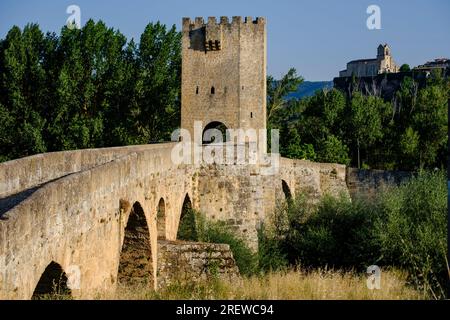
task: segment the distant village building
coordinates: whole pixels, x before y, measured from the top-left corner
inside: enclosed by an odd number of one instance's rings
[[[419,71],[421,71],[429,73],[433,71],[439,69],[443,70],[450,69],[450,59],[444,58],[438,58],[433,61],[430,61],[424,64],[425,65],[420,65],[414,68],[414,70]]]
[[[395,63],[392,57],[390,47],[386,44],[383,45],[379,44],[377,51],[377,57],[373,59],[366,59],[354,60],[347,63],[347,69],[339,72],[339,77],[352,77],[350,76],[362,77],[375,76],[379,74],[386,73],[398,73],[399,67]]]

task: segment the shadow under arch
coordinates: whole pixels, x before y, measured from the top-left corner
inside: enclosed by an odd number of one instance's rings
[[[166,211],[164,199],[161,197],[158,203],[157,210],[157,225],[158,239],[166,239],[166,216],[165,211]]]
[[[135,202],[131,209],[125,229],[124,238],[119,260],[118,277],[117,277],[119,284],[126,285],[134,285],[138,284],[152,286],[153,282],[152,273],[153,275],[150,235],[147,221],[143,209],[139,202]]]
[[[72,299],[71,292],[68,286],[68,278],[61,265],[53,261],[51,261],[42,274],[36,286],[31,298],[32,300],[47,299]]]
[[[205,126],[202,133],[202,144],[219,143],[219,142],[214,140],[216,140],[215,135],[215,132],[211,129],[215,129],[220,131],[222,135],[222,139],[221,143],[230,141],[228,134],[227,133],[227,129],[228,129],[225,124],[219,121],[212,121]]]
[[[284,180],[282,180],[282,190],[285,197],[285,200],[289,202],[293,200],[292,194],[290,189],[286,181]]]
[[[188,193],[186,194],[183,202],[181,210],[180,219],[177,232],[177,240],[193,241],[197,241],[198,239],[197,229],[197,225],[195,213],[192,207],[192,203]]]

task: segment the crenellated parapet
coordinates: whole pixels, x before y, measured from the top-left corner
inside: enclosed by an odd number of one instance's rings
[[[203,17],[197,17],[192,20],[189,18],[183,18],[182,23],[182,31],[188,33],[200,30],[203,35],[204,49],[206,51],[217,51],[222,49],[224,41],[224,29],[228,30],[232,32],[234,31],[238,32],[245,28],[252,30],[266,26],[265,25],[265,19],[261,17],[253,18],[249,16],[247,17],[235,16],[231,18],[231,22],[227,16],[223,16],[218,19],[215,17],[208,17],[206,21]]]
[[[261,17],[257,17],[254,19],[250,16],[245,17],[237,16],[233,16],[230,21],[229,17],[225,16],[221,16],[218,20],[216,17],[208,17],[206,20],[202,17],[196,17],[195,20],[185,16],[182,20],[183,31],[188,31],[199,28],[204,27],[222,26],[239,25],[253,25],[251,24],[260,25],[265,25],[265,18]]]

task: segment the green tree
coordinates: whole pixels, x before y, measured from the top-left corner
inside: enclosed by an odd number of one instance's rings
[[[408,127],[405,131],[400,138],[400,145],[402,156],[402,161],[406,168],[411,169],[417,169],[417,167],[414,167],[414,164],[418,158],[419,153],[419,145],[420,137],[418,133],[412,128]],[[410,165],[405,164],[410,162]]]
[[[409,65],[407,64],[402,64],[399,70],[401,72],[409,72],[411,70]]]
[[[0,145],[1,149],[0,158],[0,162],[6,161],[10,159],[13,155],[7,152],[14,146],[14,135],[12,135],[14,128],[14,119],[11,115],[8,109],[0,103],[0,121],[2,124],[0,127]]]
[[[180,111],[181,55],[181,35],[176,30],[174,25],[170,30],[166,30],[166,26],[157,22],[148,24],[140,40],[139,49],[138,68],[139,72],[135,87],[136,103],[133,107],[132,114],[137,143],[148,143],[152,141],[157,141],[168,140],[172,131],[179,125],[180,119]]]
[[[294,126],[289,126],[280,132],[281,138],[281,149],[280,151],[282,155],[289,158],[300,159],[304,159],[313,161],[317,158],[312,144],[305,144],[301,142],[300,136],[298,132]]]
[[[10,124],[11,118],[14,119],[14,125],[5,125],[2,135],[10,137],[2,139],[1,152],[2,159],[11,159],[46,151],[46,147],[42,136],[42,132],[45,122],[39,111],[45,100],[45,93],[44,72],[40,64],[43,57],[43,35],[36,24],[28,24],[22,32],[18,27],[13,27],[8,33],[1,46],[0,64],[1,76],[1,94],[0,103],[2,107],[1,115],[6,124]]]
[[[322,146],[319,150],[318,155],[318,161],[321,162],[338,163],[348,165],[350,164],[349,150],[347,146],[343,142],[333,135],[329,135],[326,140],[323,141]]]
[[[420,167],[428,167],[433,165],[437,158],[440,149],[445,149],[447,144],[448,136],[447,118],[448,114],[448,109],[447,102],[449,97],[448,93],[445,89],[443,83],[431,84],[420,90],[416,107],[412,119],[412,128],[419,133],[419,155]]]
[[[129,41],[118,31],[108,27],[102,22],[89,20],[81,30],[63,27],[60,34],[48,33],[45,37],[36,25],[27,25],[23,32],[17,27],[12,28],[5,39],[0,41],[0,117],[4,125],[0,132],[1,161],[39,152],[143,143],[154,141],[168,140],[172,131],[180,124],[180,111],[181,35],[173,27],[168,30],[160,22],[146,26],[138,47],[133,40]]]
[[[287,103],[287,94],[297,91],[299,85],[303,82],[303,78],[297,75],[295,68],[291,68],[280,80],[276,80],[271,76],[267,76],[267,121],[270,129],[276,123],[276,119],[277,113],[285,107]]]
[[[369,155],[369,149],[379,140],[383,139],[383,123],[385,118],[389,117],[390,109],[389,104],[385,103],[381,98],[373,96],[364,96],[359,92],[354,93],[350,102],[349,119],[348,117],[347,127],[356,147],[358,168],[361,168],[361,148],[366,152],[366,161],[368,161]]]
[[[411,77],[405,77],[402,81],[399,91],[396,92],[395,98],[397,105],[396,111],[396,115],[398,119],[399,124],[403,124],[407,122],[410,115],[414,110],[417,101],[418,91],[418,83],[414,81]]]

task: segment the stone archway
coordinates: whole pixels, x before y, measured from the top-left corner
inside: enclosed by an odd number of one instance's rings
[[[163,198],[162,197],[159,201],[157,208],[157,225],[158,239],[162,240],[166,239],[166,216],[165,212],[166,210],[165,206],[165,202]]]
[[[177,239],[180,240],[193,241],[197,241],[196,219],[194,209],[193,211],[192,204],[189,194],[186,194],[183,202],[180,217],[177,234]]]
[[[216,130],[220,131],[220,132],[222,136],[222,141],[220,142],[226,142],[230,140],[227,133],[227,129],[228,129],[224,123],[218,121],[214,121],[209,123],[204,127],[202,135],[202,144],[218,143],[218,142],[215,136],[217,134]]]
[[[48,298],[55,299],[66,299],[71,298],[71,291],[68,286],[68,279],[66,274],[60,265],[53,261],[46,267],[38,282],[34,291],[31,299],[36,300]]]
[[[150,234],[147,221],[143,209],[139,202],[136,202],[131,209],[125,229],[125,233],[119,261],[118,274],[118,283],[124,285],[134,285],[138,284],[152,286],[153,282],[152,254],[151,253]]]

